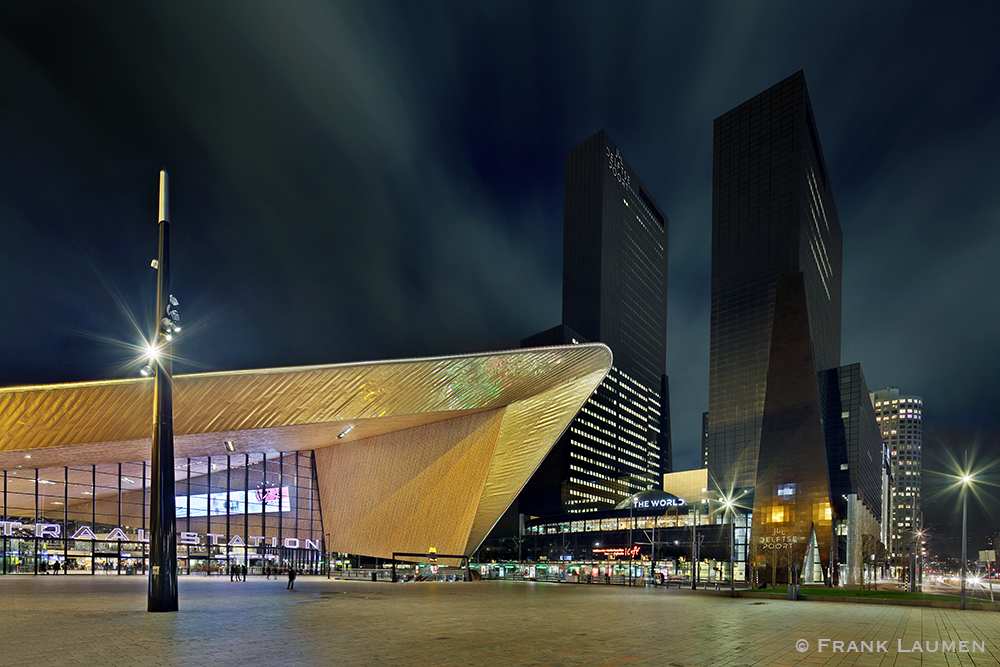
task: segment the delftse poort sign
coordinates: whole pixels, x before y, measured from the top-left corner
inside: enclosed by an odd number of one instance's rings
[[[763,535],[759,537],[759,543],[761,548],[766,550],[783,549],[792,549],[794,545],[799,543],[800,537],[796,535],[788,535],[784,529],[780,529],[774,528],[771,535]]]

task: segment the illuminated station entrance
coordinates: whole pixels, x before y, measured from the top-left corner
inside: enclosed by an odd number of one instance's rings
[[[320,573],[323,567],[323,533],[313,451],[266,454],[242,454],[174,459],[178,568],[182,574],[225,574],[234,566],[246,566],[250,574],[284,571],[291,567],[303,573]],[[3,471],[2,516],[0,528],[0,574],[144,574],[148,568],[150,462],[81,465],[38,469],[29,467],[31,461],[28,457],[19,468]]]
[[[611,351],[599,343],[430,358],[173,375],[173,469],[179,573],[223,573],[236,564],[255,574],[292,568],[307,574],[324,572],[326,552],[389,561],[396,554],[442,553],[470,558],[611,367]],[[0,388],[0,503],[0,574],[154,574],[150,559],[152,482],[151,437],[152,379],[134,378],[53,385]]]

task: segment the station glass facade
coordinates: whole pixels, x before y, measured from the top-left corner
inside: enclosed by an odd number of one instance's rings
[[[243,454],[175,459],[175,482],[178,564],[180,573],[224,573],[233,565],[246,565],[251,574],[292,567],[304,572],[321,571],[324,547],[313,451],[277,454]],[[3,471],[0,532],[0,574],[98,574],[142,574],[147,569],[151,468],[150,462],[97,464],[38,469],[31,467],[28,455],[22,467]]]

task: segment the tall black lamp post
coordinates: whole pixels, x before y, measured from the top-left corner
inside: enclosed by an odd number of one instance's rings
[[[632,554],[633,538],[632,536],[634,520],[634,499],[630,507],[629,538],[629,547],[628,551],[629,559],[628,586],[632,586],[633,582],[633,558]]]
[[[732,598],[735,598],[735,562],[736,558],[735,549],[735,508],[732,498],[727,497],[724,501],[727,515],[730,521],[729,540],[729,559],[730,593]]]
[[[147,612],[172,612],[178,610],[178,580],[176,549],[176,514],[174,484],[174,457],[173,434],[171,338],[173,333],[179,330],[179,316],[174,308],[178,303],[170,294],[168,201],[167,196],[168,180],[166,171],[161,171],[159,195],[159,245],[158,258],[152,265],[157,269],[156,334],[152,342],[151,371],[154,375],[153,424],[151,466],[150,562]]]
[[[913,537],[911,549],[910,578],[910,592],[913,593],[917,592],[917,584],[916,580],[917,570],[917,562],[918,532],[916,518],[916,507],[915,505],[916,493],[910,493],[911,511],[911,525],[913,532]]]
[[[961,581],[960,610],[966,609],[966,589],[967,567],[967,504],[968,486],[973,479],[970,475],[964,475],[961,480],[962,484],[963,512],[962,536],[961,569]]]

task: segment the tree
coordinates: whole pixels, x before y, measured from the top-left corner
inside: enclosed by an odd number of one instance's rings
[[[805,544],[793,541],[785,544],[785,548],[781,549],[780,561],[785,567],[789,584],[797,585],[799,580],[799,574],[805,555]]]
[[[848,540],[850,571],[850,577],[858,583],[860,592],[866,590],[866,574],[871,567],[881,544],[879,540],[879,525],[874,515],[865,505],[863,493],[859,493],[858,500],[853,503],[849,511]],[[874,580],[874,571],[870,577]]]
[[[759,537],[751,536],[747,539],[746,550],[746,563],[750,589],[753,590],[758,587],[758,564],[761,554],[761,545]]]
[[[782,543],[775,544],[770,544],[771,548],[767,548],[765,554],[765,560],[771,571],[771,588],[777,586],[777,571],[782,561],[782,552],[785,545]]]

